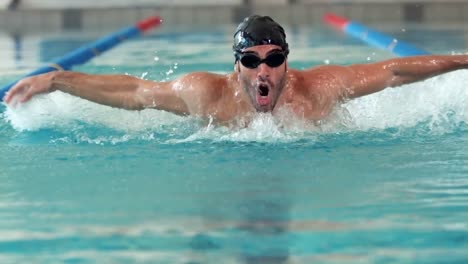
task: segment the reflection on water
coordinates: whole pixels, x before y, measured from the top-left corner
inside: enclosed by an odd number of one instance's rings
[[[290,219],[290,207],[291,191],[289,187],[287,175],[281,174],[272,170],[269,174],[250,175],[253,179],[243,178],[247,181],[236,183],[240,186],[249,185],[268,186],[268,189],[263,192],[245,192],[236,200],[239,216],[238,225],[241,247],[239,250],[240,259],[246,263],[269,263],[273,264],[280,263],[285,263],[289,257],[290,245],[288,227],[288,223]],[[240,189],[249,189],[240,187]]]
[[[241,205],[240,215],[245,217],[243,221],[239,222],[239,228],[241,231],[242,248],[240,250],[240,258],[246,263],[284,263],[289,259],[290,243],[288,233],[288,203],[284,200],[258,200],[246,200],[244,205]]]
[[[315,145],[310,142],[273,143],[213,142],[208,141],[172,144],[142,141],[103,145],[62,143],[52,144],[46,142],[4,144],[2,155],[8,150],[9,165],[0,172],[0,216],[0,250],[2,263],[22,263],[34,258],[48,264],[60,262],[107,263],[218,263],[221,258],[226,263],[385,263],[390,260],[411,263],[414,255],[418,259],[444,258],[454,260],[466,258],[467,210],[466,153],[463,149],[466,139],[457,135],[438,137],[441,147],[435,149],[426,134],[426,143],[407,139],[403,144],[393,141],[377,144],[376,137],[385,142],[385,134],[363,135],[330,135]],[[38,135],[22,133],[30,141]]]

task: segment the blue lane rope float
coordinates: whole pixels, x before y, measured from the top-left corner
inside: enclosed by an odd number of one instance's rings
[[[365,26],[359,23],[349,20],[345,18],[332,13],[328,13],[324,15],[323,20],[325,23],[351,36],[361,40],[370,45],[379,48],[387,50],[393,53],[398,56],[403,56],[426,55],[431,53],[426,51],[387,35]]]
[[[126,40],[137,36],[152,28],[160,25],[162,21],[159,16],[152,16],[140,21],[132,26],[126,27],[118,31],[103,37],[89,44],[83,46],[73,51],[54,61],[50,64],[42,67],[28,74],[24,77],[32,76],[58,70],[69,70],[75,65],[82,64],[110,49]],[[3,100],[4,95],[20,80],[16,80],[0,89],[0,100]]]

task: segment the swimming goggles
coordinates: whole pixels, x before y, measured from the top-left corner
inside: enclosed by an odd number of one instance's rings
[[[260,64],[265,63],[270,67],[274,68],[279,66],[283,64],[286,59],[286,55],[282,52],[276,52],[269,54],[266,58],[262,59],[258,56],[254,54],[250,53],[240,53],[238,54],[238,58],[242,64],[244,66],[248,68],[253,69],[257,68]]]

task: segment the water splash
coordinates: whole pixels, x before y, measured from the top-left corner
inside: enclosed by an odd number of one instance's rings
[[[468,75],[466,71],[457,71],[433,78],[427,80],[423,82],[416,83],[392,89],[388,89],[376,94],[364,97],[351,101],[344,105],[350,114],[354,125],[353,129],[359,130],[384,129],[392,127],[405,128],[415,127],[419,123],[424,122],[428,123],[428,129],[435,133],[442,133],[449,132],[455,127],[462,123],[468,123],[468,89],[466,89],[465,84],[468,80]]]
[[[383,91],[379,93],[353,100],[337,107],[330,117],[319,122],[311,122],[293,118],[287,111],[281,111],[276,116],[260,113],[255,115],[251,122],[239,121],[240,126],[222,126],[204,122],[194,118],[177,116],[168,112],[149,109],[142,111],[129,111],[100,105],[59,92],[35,97],[27,104],[6,108],[3,117],[17,131],[36,131],[48,129],[65,134],[74,133],[74,140],[99,144],[103,142],[118,143],[130,140],[153,140],[161,136],[168,139],[169,143],[176,143],[201,140],[220,141],[237,141],[288,142],[306,139],[314,141],[319,136],[323,134],[351,133],[373,131],[385,131],[389,129],[406,130],[417,130],[424,134],[435,135],[450,133],[460,129],[465,130],[468,122],[468,89],[464,86],[468,81],[467,71],[457,71],[421,82]],[[103,130],[97,129],[101,127],[108,128]],[[92,129],[95,133],[88,133]],[[54,139],[60,141],[61,137]]]

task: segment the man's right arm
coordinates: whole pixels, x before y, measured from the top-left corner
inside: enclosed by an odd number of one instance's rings
[[[27,101],[37,94],[47,93],[58,90],[101,104],[119,108],[134,110],[141,110],[145,108],[154,108],[169,111],[178,114],[188,114],[188,109],[178,90],[174,88],[180,80],[176,80],[169,82],[156,82],[139,79],[128,75],[91,75],[82,73],[66,71],[57,71],[26,78],[20,81],[10,89],[3,100],[8,104],[14,101],[22,103]]]

